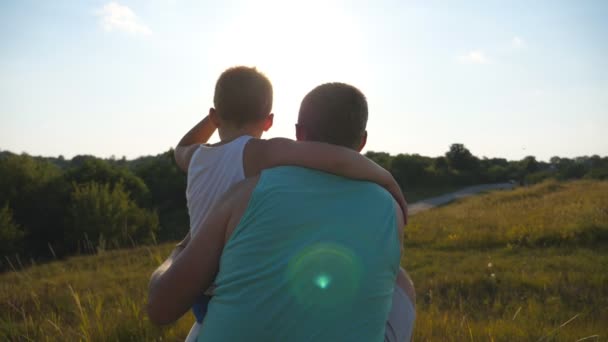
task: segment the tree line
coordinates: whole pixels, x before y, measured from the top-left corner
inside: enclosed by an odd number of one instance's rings
[[[132,160],[110,158],[103,159],[88,155],[80,155],[68,160],[61,157],[35,157],[24,154],[19,155],[6,151],[0,152],[0,257],[0,270],[10,268],[13,262],[23,263],[86,253],[96,253],[103,249],[120,248],[180,239],[188,230],[188,216],[185,198],[186,175],[178,169],[173,159],[173,149],[159,155],[142,157]],[[443,156],[427,157],[416,154],[401,154],[394,156],[384,152],[367,152],[366,156],[391,172],[407,194],[407,189],[452,186],[461,186],[484,183],[513,181],[523,184],[539,182],[550,177],[562,180],[583,178],[608,179],[608,157],[591,156],[571,159],[554,157],[548,162],[538,161],[532,155],[516,162],[500,158],[477,158],[463,144],[453,144]]]
[[[552,157],[549,162],[539,161],[533,156],[527,156],[521,160],[509,160],[502,158],[480,158],[475,156],[462,144],[451,144],[449,149],[443,156],[435,157],[428,157],[415,154],[401,154],[392,156],[384,152],[367,152],[366,156],[391,172],[407,194],[407,189],[426,187],[459,186],[512,181],[522,185],[537,183],[550,178],[564,180],[585,178],[602,179],[608,179],[608,157],[601,157],[597,155],[568,158]]]

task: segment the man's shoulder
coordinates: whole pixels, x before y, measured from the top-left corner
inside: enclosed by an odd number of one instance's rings
[[[248,198],[255,189],[259,181],[260,176],[255,176],[246,178],[236,183],[229,188],[225,193],[222,200],[229,205],[242,202],[244,199]]]
[[[372,182],[352,179],[319,170],[296,166],[278,166],[269,169],[263,170],[261,174],[261,184],[266,184],[270,182],[275,185],[293,186],[296,185],[308,184],[307,189],[320,188],[327,192],[332,190],[364,193],[366,198],[371,200],[394,201],[392,196],[384,187]]]

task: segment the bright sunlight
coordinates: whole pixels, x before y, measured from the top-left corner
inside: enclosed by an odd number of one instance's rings
[[[274,112],[295,114],[304,94],[317,85],[331,81],[338,81],[361,85],[368,84],[365,70],[360,66],[365,65],[365,49],[358,41],[362,34],[348,15],[335,6],[318,1],[302,2],[294,4],[274,0],[262,2],[245,9],[227,25],[229,29],[221,34],[212,49],[212,65],[218,75],[229,65],[244,65],[255,66],[266,74],[272,79],[275,92]]]

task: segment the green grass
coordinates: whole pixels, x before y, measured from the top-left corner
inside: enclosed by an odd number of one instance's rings
[[[414,280],[418,295],[415,341],[578,341],[607,341],[608,334],[608,182],[582,182],[546,183],[533,187],[476,196],[413,216],[407,229],[405,251],[402,262]],[[94,256],[77,257],[0,275],[0,340],[48,341],[155,341],[183,340],[193,320],[189,314],[170,327],[156,328],[149,323],[144,311],[149,275],[171,250],[172,244],[109,252]]]
[[[31,267],[19,272],[10,272],[0,276],[0,340],[45,341],[126,341],[183,340],[192,322],[190,317],[185,317],[176,324],[164,329],[157,328],[150,324],[145,314],[145,305],[147,293],[147,283],[150,274],[172,249],[172,245],[168,244],[160,247],[141,248],[108,252],[95,256],[74,257],[64,261]]]
[[[608,182],[582,182],[562,183],[548,182],[534,187],[480,195],[443,207],[427,211],[411,218],[406,234],[406,247],[402,262],[414,280],[418,295],[418,317],[415,335],[417,341],[571,341],[593,336],[587,340],[608,341]]]

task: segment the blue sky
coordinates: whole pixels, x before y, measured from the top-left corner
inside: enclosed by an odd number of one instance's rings
[[[443,154],[452,142],[464,143],[476,156],[519,158],[532,154],[545,161],[552,156],[608,155],[608,1],[301,1],[187,1],[183,0],[97,1],[14,1],[0,2],[0,149],[47,156],[87,154],[132,158],[167,151],[194,124],[201,119],[211,105],[214,82],[223,69],[239,64],[256,66],[270,77],[275,87],[275,125],[265,137],[293,137],[300,99],[316,85],[330,81],[343,81],[357,86],[367,95],[370,108],[368,150],[436,156]]]

